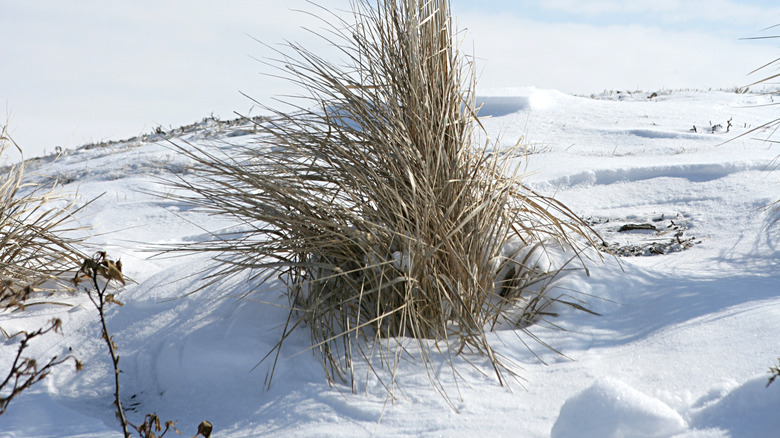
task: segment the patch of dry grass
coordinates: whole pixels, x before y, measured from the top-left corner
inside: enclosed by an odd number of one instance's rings
[[[7,174],[0,176],[0,310],[23,309],[30,297],[37,292],[50,293],[69,289],[71,285],[66,273],[75,271],[83,258],[76,246],[80,243],[79,239],[64,237],[77,228],[72,216],[76,211],[72,202],[55,193],[53,188],[25,182],[25,164],[23,162],[6,168]],[[0,133],[0,158],[13,147],[19,149],[8,135],[5,126]]]
[[[548,285],[565,267],[540,264],[549,245],[567,249],[569,259],[580,262],[578,249],[593,242],[591,230],[561,203],[532,191],[521,182],[520,164],[512,150],[494,152],[476,117],[474,66],[459,50],[447,0],[370,2],[353,2],[354,23],[334,18],[326,37],[339,49],[345,63],[337,65],[293,43],[276,65],[309,95],[295,112],[274,111],[275,116],[256,128],[266,135],[256,144],[229,155],[191,145],[178,148],[198,163],[196,180],[180,180],[175,184],[188,192],[182,198],[210,212],[235,217],[247,227],[245,232],[214,236],[214,240],[181,249],[214,253],[218,266],[211,277],[214,284],[224,276],[252,270],[260,279],[279,278],[285,283],[291,311],[276,352],[293,329],[307,327],[329,380],[354,382],[353,361],[359,358],[390,373],[374,372],[392,394],[396,370],[404,353],[401,339],[415,338],[424,364],[430,366],[433,355],[439,354],[447,360],[466,351],[487,357],[500,384],[516,374],[513,366],[494,350],[485,333],[501,324],[523,329],[550,312],[549,305],[558,300],[582,309],[575,301],[548,294]]]

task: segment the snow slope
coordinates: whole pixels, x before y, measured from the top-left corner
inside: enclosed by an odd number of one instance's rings
[[[524,334],[505,331],[491,334],[498,351],[522,366],[522,380],[501,388],[488,370],[470,368],[465,361],[481,361],[473,356],[456,359],[464,379],[454,383],[443,360],[437,370],[453,406],[432,388],[425,368],[411,358],[399,371],[400,397],[392,402],[374,380],[358,382],[357,395],[346,386],[329,387],[309,347],[308,333],[303,329],[288,340],[269,390],[264,387],[270,363],[257,364],[276,341],[286,312],[268,303],[285,303],[276,284],[269,284],[246,300],[236,298],[253,287],[251,280],[236,278],[190,296],[209,261],[200,256],[150,258],[149,245],[195,241],[234,223],[197,212],[178,202],[149,194],[167,191],[160,179],[188,175],[188,162],[167,147],[162,135],[64,153],[57,161],[41,159],[31,165],[37,175],[60,178],[84,202],[102,194],[88,209],[81,222],[91,228],[92,244],[124,262],[125,273],[135,281],[118,295],[127,305],[110,310],[108,323],[120,348],[124,402],[134,422],[151,412],[176,421],[184,436],[193,436],[201,419],[213,422],[218,437],[283,436],[350,436],[689,437],[780,437],[780,383],[766,388],[767,371],[780,354],[780,213],[765,207],[780,198],[780,172],[772,171],[780,148],[748,137],[720,144],[776,116],[769,96],[712,91],[606,94],[580,98],[549,90],[526,88],[485,93],[481,115],[490,135],[512,145],[521,137],[528,148],[526,181],[542,193],[553,194],[580,215],[592,221],[608,243],[644,246],[677,239],[669,230],[692,242],[688,249],[641,257],[608,258],[590,263],[590,275],[575,271],[558,282],[559,291],[574,290],[600,317],[564,308],[554,324],[534,328],[534,333],[566,356],[546,350]],[[39,357],[71,352],[85,363],[80,374],[65,365],[14,402],[0,421],[0,437],[120,436],[112,405],[112,375],[95,312],[83,295],[62,298],[73,307],[35,306],[22,314],[0,314],[0,325],[8,332],[37,327],[53,316],[62,317],[66,334],[37,340],[29,352]],[[253,141],[250,129],[207,121],[178,136],[194,144],[225,146]],[[16,346],[14,339],[0,347],[0,371],[7,369]],[[623,224],[657,224],[658,231],[617,232]],[[365,374],[365,364],[357,364],[356,375]]]

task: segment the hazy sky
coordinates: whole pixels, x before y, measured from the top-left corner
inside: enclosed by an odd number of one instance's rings
[[[140,0],[130,1],[80,0],[0,0],[0,97],[11,134],[29,157],[53,151],[55,146],[76,147],[89,142],[130,137],[161,126],[165,128],[197,121],[211,114],[227,119],[235,117],[233,112],[253,114],[257,112],[241,91],[263,102],[290,90],[285,83],[261,75],[272,71],[257,60],[274,54],[252,38],[274,45],[289,39],[317,49],[323,45],[300,27],[320,28],[316,19],[295,10],[318,11],[304,0],[190,0],[186,1]],[[780,22],[780,8],[775,1],[673,0],[452,0],[458,27],[469,29],[463,47],[478,58],[479,89],[486,92],[496,88],[532,86],[585,95],[607,89],[638,89],[731,87],[751,83],[748,71],[780,56],[780,40],[743,40],[739,38],[778,34],[780,29],[763,30]],[[318,3],[334,9],[349,9],[349,0],[323,0]]]

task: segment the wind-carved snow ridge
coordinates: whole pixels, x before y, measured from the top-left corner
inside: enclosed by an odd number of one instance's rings
[[[749,161],[745,162],[710,163],[702,164],[686,164],[624,168],[614,168],[595,170],[588,170],[544,182],[539,184],[549,187],[571,187],[581,185],[607,185],[624,182],[634,182],[662,178],[681,178],[693,183],[699,183],[717,180],[739,172],[767,170],[769,162],[758,162]]]
[[[620,131],[620,133],[651,139],[701,139],[701,134],[694,134],[683,132],[666,131],[650,129],[632,129],[624,131]]]
[[[479,94],[476,98],[476,107],[479,108],[478,117],[500,117],[509,115],[520,112],[549,109],[556,106],[559,100],[566,97],[565,95],[556,90],[549,90],[537,89],[533,87],[528,87],[524,88],[514,88],[490,90],[483,94]]]
[[[481,96],[477,98],[477,105],[479,117],[499,117],[525,110],[530,109],[530,98],[525,96]]]

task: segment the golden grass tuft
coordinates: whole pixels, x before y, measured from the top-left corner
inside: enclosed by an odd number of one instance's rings
[[[4,168],[5,175],[0,176],[0,311],[24,309],[30,297],[36,293],[50,293],[71,289],[70,279],[65,274],[77,270],[83,258],[77,247],[81,239],[66,237],[68,233],[77,229],[73,220],[74,203],[55,193],[53,187],[44,187],[40,184],[25,182],[25,162]],[[4,156],[12,146],[22,152],[7,133],[4,126],[0,132],[0,157]]]
[[[329,381],[351,381],[354,389],[353,360],[364,359],[390,393],[396,385],[395,372],[404,353],[403,339],[416,338],[423,364],[429,368],[436,353],[449,362],[457,353],[470,352],[487,357],[500,384],[516,374],[510,363],[494,351],[486,333],[501,324],[522,328],[536,321],[558,297],[549,296],[547,286],[565,266],[549,268],[537,263],[551,244],[565,249],[579,262],[580,247],[592,243],[592,231],[563,204],[534,192],[521,183],[517,150],[493,150],[477,119],[473,64],[459,52],[448,0],[408,0],[371,3],[365,0],[353,2],[354,23],[334,17],[328,36],[344,58],[344,65],[337,65],[294,43],[290,57],[283,54],[277,65],[309,95],[295,112],[273,111],[276,116],[256,127],[265,135],[256,144],[224,153],[191,145],[178,148],[197,162],[197,178],[174,183],[188,192],[181,198],[212,213],[233,216],[246,226],[245,232],[217,235],[214,240],[181,248],[190,251],[214,252],[218,264],[211,281],[251,269],[260,279],[282,278],[290,304],[290,314],[276,352],[292,330],[306,325]]]

